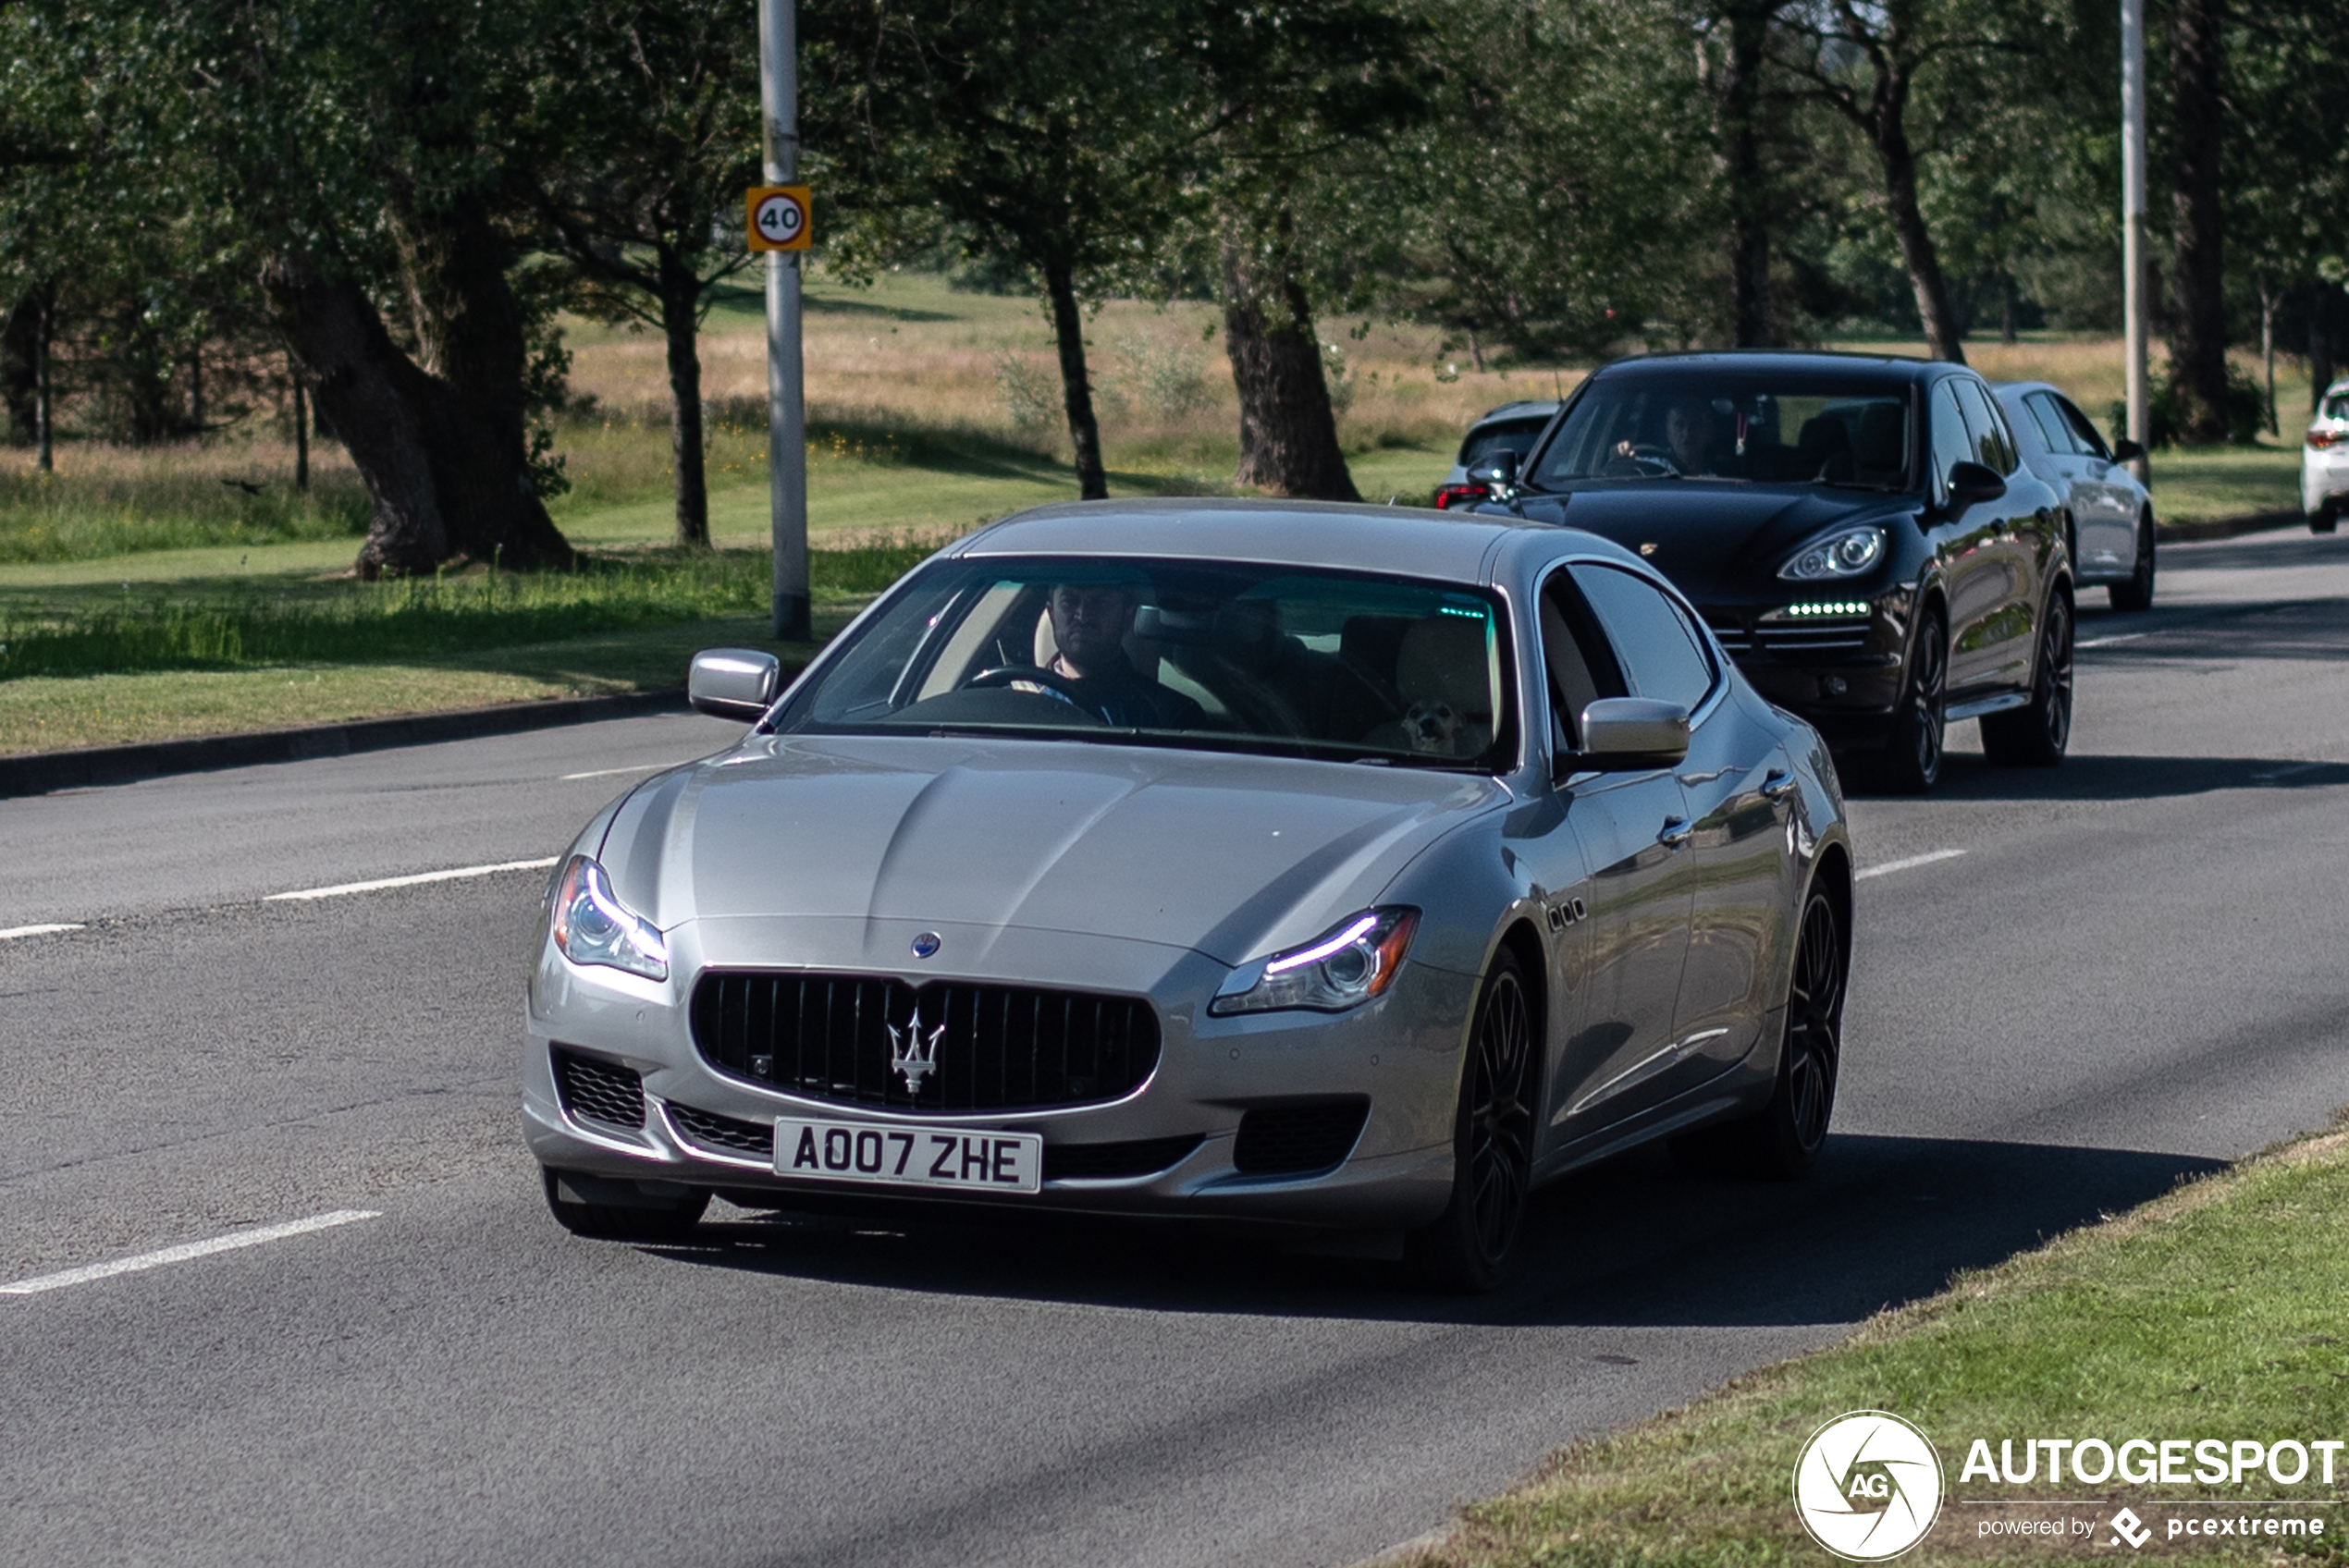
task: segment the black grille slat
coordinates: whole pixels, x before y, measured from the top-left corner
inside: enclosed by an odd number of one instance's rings
[[[773,1156],[773,1130],[770,1124],[749,1121],[670,1102],[667,1110],[673,1124],[693,1143],[703,1147],[752,1156],[771,1163]]]
[[[559,1097],[567,1114],[626,1129],[641,1129],[645,1124],[645,1101],[640,1075],[632,1070],[558,1047],[553,1050],[553,1069]]]
[[[1369,1102],[1358,1098],[1310,1105],[1262,1108],[1246,1111],[1235,1140],[1233,1159],[1235,1170],[1250,1174],[1293,1174],[1324,1170],[1338,1165],[1349,1155],[1367,1120]]]
[[[1161,1044],[1156,1012],[1141,998],[1018,986],[937,982],[917,988],[889,977],[712,971],[698,981],[691,1011],[696,1048],[712,1067],[731,1076],[818,1100],[912,1110],[986,1112],[1101,1102],[1120,1098],[1140,1085],[1156,1068]],[[924,1036],[944,1024],[936,1067],[915,1097],[892,1068],[891,1027],[905,1034],[918,1008]]]

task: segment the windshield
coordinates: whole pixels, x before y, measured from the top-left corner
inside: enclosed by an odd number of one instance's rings
[[[777,717],[778,730],[805,734],[981,733],[1322,757],[1399,766],[1502,768],[1515,750],[1504,611],[1494,595],[1448,584],[1290,567],[1194,562],[984,558],[934,562],[895,593]]]
[[[1815,484],[1897,491],[1909,488],[1909,420],[1907,388],[1817,376],[1755,377],[1694,369],[1597,378],[1573,404],[1558,433],[1543,451],[1529,481],[1540,490],[1584,480],[1679,480]]]

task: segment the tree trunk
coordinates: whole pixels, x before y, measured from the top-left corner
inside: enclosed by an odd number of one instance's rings
[[[289,363],[292,393],[292,425],[295,448],[295,488],[298,493],[306,493],[309,486],[309,456],[307,396],[299,374]]]
[[[2274,317],[2277,301],[2276,291],[2264,273],[2258,284],[2261,311],[2261,346],[2266,427],[2271,435],[2280,434],[2275,388],[2274,350]]]
[[[39,296],[33,339],[35,469],[43,473],[54,472],[54,394],[52,366],[55,297],[54,288],[45,288]]]
[[[1742,348],[1773,346],[1777,342],[1771,311],[1769,198],[1762,161],[1761,89],[1769,23],[1778,7],[1778,0],[1729,6],[1726,13],[1728,39],[1728,62],[1718,88],[1716,122],[1729,207],[1728,240],[1732,346]]]
[[[40,310],[38,293],[30,293],[17,302],[0,324],[0,416],[6,417],[7,443],[19,447],[31,445],[35,424],[35,343]]]
[[[658,251],[659,290],[672,409],[672,456],[675,479],[675,542],[682,546],[707,547],[709,538],[697,332],[701,281],[693,268],[683,263],[673,250],[664,245]]]
[[[200,437],[203,433],[204,419],[204,400],[203,351],[200,344],[190,355],[190,380],[187,412],[191,435]]]
[[[470,398],[449,381],[429,374],[397,348],[365,292],[350,280],[328,281],[306,258],[281,255],[264,269],[264,291],[325,423],[342,440],[369,491],[375,515],[354,566],[362,577],[428,572],[454,558],[468,557],[515,568],[570,565],[575,556],[547,515],[533,486],[523,443],[518,375],[510,394],[478,387]],[[479,354],[443,342],[441,362],[479,366]],[[485,408],[512,418],[485,418]]]
[[[1299,282],[1283,267],[1257,276],[1242,261],[1238,243],[1227,239],[1224,250],[1227,347],[1240,408],[1240,453],[1235,482],[1281,496],[1344,501],[1360,500],[1338,442],[1321,351],[1308,299]]]
[[[1042,268],[1054,327],[1064,391],[1064,409],[1080,488],[1080,499],[1103,499],[1108,495],[1099,434],[1085,353],[1082,314],[1076,296],[1072,271],[1066,263],[1053,261]]]
[[[1964,364],[1962,335],[1935,248],[1919,205],[1915,161],[1901,118],[1906,93],[1904,82],[1889,88],[1888,82],[1879,84],[1872,133],[1883,170],[1888,209],[1920,314],[1930,358]]]
[[[2177,308],[2171,333],[2171,382],[2178,435],[2183,444],[2212,444],[2226,440],[2227,378],[2220,154],[2224,115],[2220,93],[2222,0],[2175,0],[2172,10],[2172,89],[2178,152],[2173,199],[2173,292]]]
[[[2017,281],[2011,272],[2001,271],[1999,277],[2001,300],[2001,318],[2000,339],[2003,346],[2015,347],[2019,340],[2018,316],[2020,300]]]
[[[2328,282],[2313,285],[2308,317],[2308,357],[2310,367],[2310,413],[2314,414],[2334,376],[2331,313],[2331,301],[2334,289]]]

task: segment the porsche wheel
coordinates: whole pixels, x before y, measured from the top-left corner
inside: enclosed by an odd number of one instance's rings
[[[1672,1153],[1683,1165],[1701,1173],[1789,1181],[1807,1173],[1824,1146],[1832,1117],[1840,1060],[1840,1031],[1847,978],[1845,949],[1838,911],[1825,892],[1814,888],[1805,903],[1789,980],[1780,1059],[1771,1099],[1759,1113],[1684,1134],[1671,1141]]]
[[[638,1184],[541,1168],[546,1197],[554,1219],[572,1233],[595,1239],[645,1242],[682,1241],[693,1233],[708,1204],[708,1194],[700,1192],[678,1198],[661,1198],[644,1194]]]
[[[1520,966],[1506,948],[1496,957],[1480,993],[1456,1119],[1454,1186],[1449,1205],[1436,1221],[1408,1237],[1408,1256],[1421,1276],[1439,1288],[1467,1292],[1489,1291],[1502,1282],[1522,1220],[1530,1188],[1535,1073],[1533,1014]]]
[[[1985,717],[1980,723],[1984,750],[1991,763],[2050,767],[2061,762],[2066,753],[2073,703],[2073,635],[2070,602],[2060,596],[2050,602],[2045,622],[2031,699],[2025,707]]]
[[[1916,635],[1909,677],[1884,750],[1874,761],[1876,780],[1889,792],[1903,794],[1925,794],[1937,785],[1942,766],[1946,741],[1946,693],[1949,649],[1945,623],[1937,610],[1927,610]]]

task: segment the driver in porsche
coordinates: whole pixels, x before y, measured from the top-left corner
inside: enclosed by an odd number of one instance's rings
[[[1046,604],[1057,649],[1049,669],[1064,680],[1069,695],[1115,727],[1186,729],[1204,727],[1204,712],[1195,701],[1141,674],[1128,656],[1123,642],[1134,624],[1138,600],[1130,587],[1115,583],[1066,582],[1052,586]]]

